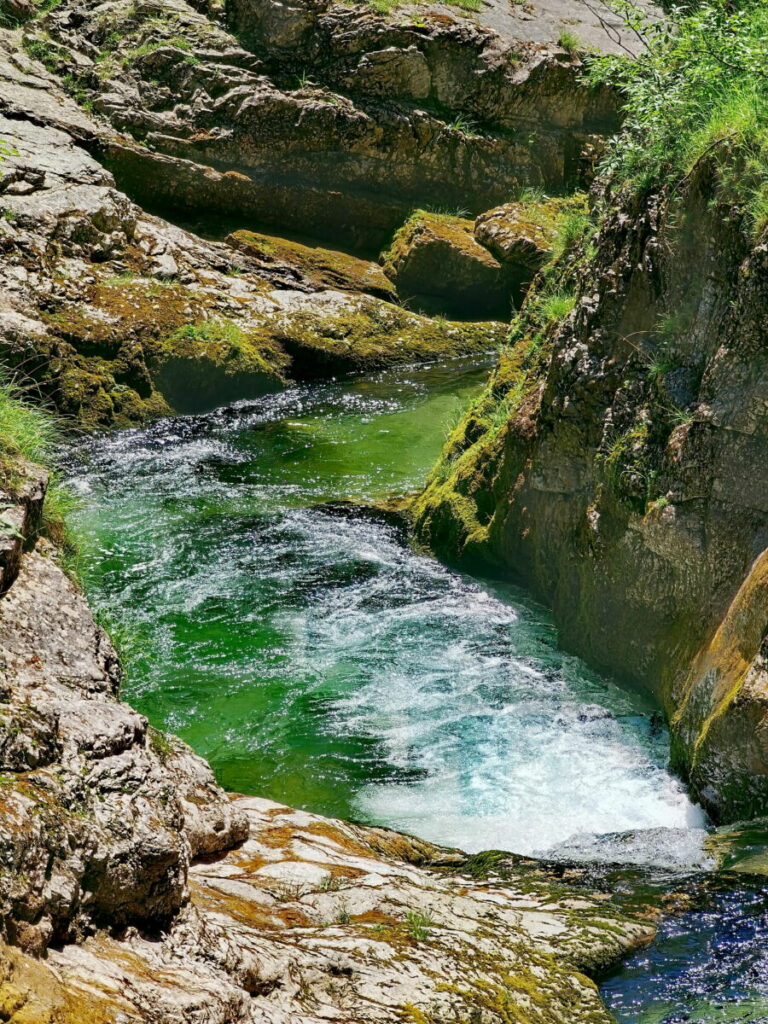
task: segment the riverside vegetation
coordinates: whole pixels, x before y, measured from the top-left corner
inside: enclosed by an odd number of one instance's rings
[[[759,953],[765,936],[763,815],[768,813],[765,345],[768,138],[765,5],[719,1],[663,12],[649,5],[503,4],[185,3],[0,0],[0,591],[0,1018],[12,1024],[225,1024],[410,1021],[420,1024],[595,1024],[613,1019],[598,990],[620,1019],[763,1020],[768,1006]],[[124,646],[134,710],[120,700],[122,662],[82,591]],[[731,950],[727,972],[711,967],[710,941]],[[675,959],[675,927],[686,936],[688,964]],[[554,631],[518,585],[552,609]]]

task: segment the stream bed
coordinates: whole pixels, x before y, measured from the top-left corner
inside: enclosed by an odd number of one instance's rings
[[[457,363],[300,386],[204,415],[175,419],[81,442],[68,458],[68,478],[83,500],[75,524],[84,545],[84,576],[90,600],[123,647],[130,669],[123,696],[157,726],[177,733],[210,761],[222,785],[321,813],[386,825],[471,851],[495,847],[530,854],[601,856],[601,835],[637,830],[641,852],[633,858],[680,872],[701,866],[705,818],[667,768],[668,738],[649,699],[618,686],[559,649],[550,618],[518,589],[454,572],[405,544],[396,524],[336,503],[340,497],[362,503],[419,488],[450,427],[488,372],[481,366]],[[743,891],[734,882],[706,904],[665,923],[658,942],[604,983],[605,999],[622,1022],[768,1021],[766,964],[751,955],[768,933],[767,906],[758,889]],[[701,993],[702,978],[715,971],[714,946],[737,934],[745,969],[720,992],[727,1009],[746,1005],[751,1016],[722,1016]]]

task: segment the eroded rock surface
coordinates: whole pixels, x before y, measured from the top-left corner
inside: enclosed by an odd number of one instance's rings
[[[442,552],[516,574],[553,606],[564,642],[600,667],[650,688],[660,698],[671,722],[675,763],[690,778],[695,793],[717,817],[740,818],[768,808],[768,681],[764,652],[768,623],[763,552],[768,539],[765,314],[766,307],[766,236],[755,238],[735,210],[711,201],[717,190],[715,167],[701,164],[678,195],[635,198],[606,211],[599,234],[591,240],[591,261],[578,251],[563,262],[531,296],[488,389],[451,440],[417,511],[418,530]]]
[[[116,927],[132,922],[154,927],[165,924],[186,899],[186,870],[192,854],[225,848],[246,834],[245,822],[214,784],[209,768],[181,744],[157,740],[143,717],[117,701],[119,671],[116,654],[105,634],[92,620],[84,599],[51,558],[37,551],[25,556],[17,579],[0,602],[0,735],[2,823],[0,898],[7,937],[27,950],[40,952],[49,943],[81,934],[96,922]]]
[[[583,83],[579,58],[557,45],[558,25],[547,20],[548,42],[535,41],[510,25],[501,34],[482,25],[482,18],[411,6],[384,16],[367,6],[304,0],[289,4],[235,0],[226,7],[226,27],[180,0],[145,5],[128,0],[66,0],[35,25],[27,40],[31,51],[70,83],[73,91],[123,135],[105,140],[105,157],[119,184],[135,198],[182,209],[253,218],[296,231],[380,247],[413,207],[429,203],[458,206],[476,213],[506,200],[524,183],[562,190],[578,180],[594,138],[616,129],[617,101],[611,90]],[[613,48],[622,33],[602,32],[604,47]]]
[[[62,412],[89,425],[125,424],[170,411],[194,412],[277,388],[292,376],[362,369],[400,361],[491,351],[504,335],[502,324],[456,325],[430,321],[376,297],[338,289],[346,283],[330,277],[332,254],[327,255],[325,276],[293,249],[290,260],[272,252],[206,240],[141,210],[115,186],[113,177],[90,153],[101,129],[63,91],[53,76],[21,50],[18,33],[0,33],[0,136],[12,150],[3,162],[0,183],[0,351],[6,363],[37,383]],[[335,267],[363,262],[335,254]]]

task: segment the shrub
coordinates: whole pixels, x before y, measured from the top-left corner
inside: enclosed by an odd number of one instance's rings
[[[728,200],[741,205],[756,231],[768,221],[768,6],[761,0],[750,0],[737,6],[729,0],[716,0],[673,10],[667,20],[654,21],[643,16],[626,0],[613,0],[612,6],[619,11],[641,46],[635,60],[614,56],[590,56],[590,79],[615,85],[625,94],[625,119],[623,132],[611,142],[602,169],[620,183],[639,190],[662,184],[681,185],[703,158],[709,157],[718,170],[720,184]]]

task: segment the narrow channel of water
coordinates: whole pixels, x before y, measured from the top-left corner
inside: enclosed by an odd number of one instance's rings
[[[641,829],[635,860],[676,864],[699,856],[703,817],[667,769],[668,739],[649,701],[589,671],[579,660],[560,651],[548,616],[516,589],[460,575],[406,546],[393,525],[328,505],[338,498],[373,499],[417,489],[438,452],[446,431],[486,375],[483,368],[454,364],[299,387],[202,416],[177,419],[88,441],[71,454],[70,479],[84,500],[76,525],[86,545],[85,577],[91,601],[108,618],[129,651],[131,669],[124,696],[156,725],[178,733],[209,760],[224,786],[325,813],[381,823],[471,851],[489,848],[590,858],[610,856],[600,835]],[[679,1016],[683,991],[695,993],[699,974],[676,991],[657,980],[674,972],[677,937],[671,924],[654,951],[605,983],[606,998],[623,1023],[766,1019],[754,1017]],[[705,972],[711,959],[706,936],[688,956]]]

